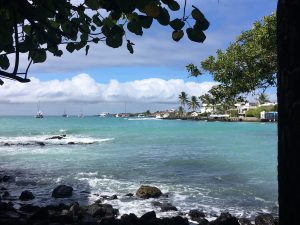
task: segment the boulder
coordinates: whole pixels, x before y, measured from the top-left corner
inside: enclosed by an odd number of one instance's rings
[[[237,218],[232,216],[230,213],[221,213],[221,215],[215,220],[210,222],[210,225],[240,225]]]
[[[177,217],[167,218],[162,218],[160,222],[159,221],[159,225],[189,225],[189,223],[187,219],[185,218],[180,217],[182,216],[175,216]]]
[[[162,203],[160,207],[162,212],[173,211],[178,211],[178,209],[170,203]]]
[[[192,210],[190,210],[188,214],[190,216],[191,220],[198,221],[198,219],[206,217],[204,216],[206,215],[202,212],[198,210],[194,209]]]
[[[7,175],[4,175],[0,180],[3,182],[7,182],[11,180],[11,176]]]
[[[258,215],[255,219],[255,225],[275,225],[275,222],[273,216],[270,214],[260,214],[262,215]]]
[[[52,197],[57,198],[64,198],[72,196],[73,190],[73,188],[69,186],[65,185],[60,185],[58,186],[54,189],[52,193]]]
[[[138,221],[140,225],[141,224],[145,225],[148,224],[155,224],[157,220],[156,215],[157,214],[153,211],[149,211],[151,212],[148,212],[141,216]]]
[[[32,192],[26,190],[22,192],[19,198],[19,200],[24,201],[26,201],[34,199],[35,197]]]
[[[133,224],[137,224],[138,218],[135,214],[130,213],[129,215],[127,214],[123,214],[120,219],[121,219],[122,222],[124,222],[124,224],[133,225]]]
[[[70,145],[74,145],[76,143],[74,142],[69,142],[66,144]]]
[[[119,213],[118,209],[114,209],[111,204],[100,204],[94,203],[94,204],[87,206],[87,213],[94,217],[114,217],[118,215]]]
[[[30,216],[30,220],[47,220],[49,218],[49,214],[48,210],[44,207],[43,207],[39,209],[34,213]]]
[[[37,141],[36,144],[40,146],[45,146],[45,143],[40,141]]]
[[[124,196],[128,197],[133,197],[135,195],[133,193],[129,193]]]
[[[239,221],[240,225],[252,225],[251,221],[248,219],[244,218],[240,218]]]
[[[19,210],[27,213],[31,213],[39,210],[40,208],[39,206],[35,206],[30,204],[26,205],[24,205],[19,208]]]
[[[143,185],[137,190],[136,195],[137,197],[142,198],[156,198],[162,195],[162,194],[161,190],[156,187],[150,186],[145,186]]]
[[[199,218],[197,219],[198,225],[209,225],[209,221],[207,219],[203,218]]]

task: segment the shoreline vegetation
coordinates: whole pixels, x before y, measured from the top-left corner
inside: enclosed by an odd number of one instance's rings
[[[10,196],[10,191],[7,187],[9,183],[14,182],[13,176],[6,174],[1,170],[0,179],[0,224],[7,225],[100,225],[185,225],[197,224],[204,225],[275,225],[279,224],[278,218],[274,215],[266,213],[259,213],[251,222],[250,218],[240,218],[233,216],[225,210],[219,215],[207,215],[199,209],[192,209],[188,212],[181,212],[174,206],[170,203],[162,202],[161,197],[168,198],[168,194],[163,194],[159,188],[152,186],[140,186],[135,194],[129,193],[125,195],[129,200],[136,198],[141,200],[146,199],[153,199],[152,205],[161,212],[176,211],[177,215],[161,218],[157,217],[155,211],[149,211],[139,217],[132,213],[120,215],[119,210],[111,205],[109,201],[119,198],[117,194],[110,196],[100,195],[98,200],[89,205],[81,205],[75,201],[70,204],[63,203],[59,200],[71,198],[74,191],[72,187],[62,184],[53,189],[51,196],[45,196],[45,198],[50,198],[57,199],[57,204],[45,205],[33,205],[30,201],[36,198],[33,192],[26,190],[22,191],[19,197],[14,197]]]

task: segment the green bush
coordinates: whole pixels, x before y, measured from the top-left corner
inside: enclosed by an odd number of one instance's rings
[[[257,108],[249,109],[250,110],[246,111],[245,116],[248,117],[253,117],[260,118],[260,113],[263,111],[268,112],[277,111],[277,105],[273,106],[262,106]]]

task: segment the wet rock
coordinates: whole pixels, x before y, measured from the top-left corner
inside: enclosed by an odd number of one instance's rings
[[[132,225],[137,224],[138,218],[135,214],[130,213],[129,215],[127,214],[123,214],[121,217],[121,221],[125,223],[127,225]]]
[[[151,212],[148,212],[141,216],[138,221],[140,225],[141,224],[149,224],[153,223],[157,221],[156,214],[154,211],[149,211]]]
[[[1,199],[7,199],[10,195],[8,191],[5,191],[3,192],[1,197],[3,198]]]
[[[137,190],[136,195],[137,197],[142,198],[156,198],[161,196],[162,194],[161,190],[156,187],[150,186],[145,186],[143,185]]]
[[[81,209],[78,202],[76,202],[72,204],[70,208],[69,213],[71,214],[73,221],[78,221],[81,216],[82,212],[81,213]]]
[[[161,207],[161,211],[163,212],[172,211],[178,211],[178,209],[170,203],[164,203],[159,207]]]
[[[69,206],[63,203],[61,203],[57,205],[47,205],[46,208],[47,210],[60,211],[69,209]]]
[[[19,208],[19,210],[27,213],[30,213],[38,211],[40,208],[39,206],[34,206],[36,205],[27,204],[29,205],[24,205]]]
[[[274,223],[275,225],[279,225],[279,218],[274,218]]]
[[[239,221],[240,225],[252,225],[251,221],[248,219],[244,218],[240,218]]]
[[[74,142],[69,142],[66,144],[70,145],[74,145],[76,143]]]
[[[48,208],[43,207],[39,209],[31,216],[30,215],[30,220],[47,220],[49,217],[49,213],[47,209]]]
[[[1,186],[0,191],[3,191],[8,190],[4,187],[2,187]]]
[[[73,192],[73,188],[69,186],[65,185],[60,185],[58,186],[54,189],[52,193],[52,197],[57,198],[62,198],[71,197]]]
[[[221,213],[221,215],[215,220],[210,222],[210,225],[240,225],[237,218],[232,216],[230,213]]]
[[[101,198],[105,200],[113,200],[118,199],[117,195],[115,194],[116,195],[109,196],[105,195],[101,195]]]
[[[35,197],[32,192],[26,190],[22,192],[19,198],[19,200],[24,201],[26,201],[34,199]]]
[[[161,222],[160,220],[159,225],[189,225],[189,223],[187,219],[185,218],[180,217],[182,216],[177,216],[175,217],[169,218],[165,218],[161,219]]]
[[[54,136],[44,139],[47,140],[56,139],[60,140],[65,138],[67,136],[65,135],[56,135],[58,136]]]
[[[270,214],[260,214],[262,215],[258,215],[255,219],[255,225],[275,225],[275,222],[273,216]]]
[[[0,177],[0,181],[5,182],[7,182],[11,180],[11,176],[7,175],[4,175],[1,179]]]
[[[37,141],[36,144],[40,146],[45,146],[45,143],[43,142]]]
[[[198,223],[198,225],[209,225],[209,221],[207,219],[203,218],[199,218],[196,220]]]
[[[128,197],[133,197],[135,195],[133,193],[129,193],[124,196]]]
[[[4,146],[10,146],[10,144],[8,143],[4,143],[3,147]]]
[[[118,209],[114,209],[111,204],[100,204],[94,203],[94,204],[87,206],[87,213],[94,217],[114,217],[118,215],[119,213]]]
[[[204,218],[205,216],[206,215],[202,212],[198,210],[194,209],[192,210],[190,210],[188,214],[190,216],[191,220],[198,221],[200,218]]]

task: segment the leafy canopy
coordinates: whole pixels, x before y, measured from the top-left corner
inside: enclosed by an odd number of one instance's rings
[[[186,0],[183,6],[179,5],[179,0],[140,0],[136,1],[124,0],[83,0],[81,4],[76,4],[72,1],[68,0],[0,0],[0,77],[15,79],[21,82],[29,82],[27,75],[31,63],[41,63],[45,62],[49,54],[59,57],[63,55],[63,50],[61,46],[64,45],[67,51],[71,53],[85,48],[85,53],[88,54],[90,47],[89,43],[105,43],[108,47],[117,48],[125,44],[130,53],[134,52],[133,48],[134,44],[127,38],[126,33],[132,33],[136,35],[143,35],[144,30],[150,28],[154,20],[164,26],[169,26],[173,29],[172,38],[175,42],[181,40],[185,33],[190,40],[196,42],[203,42],[206,37],[203,31],[209,27],[209,23],[199,9],[194,6],[190,14],[186,15]],[[23,72],[19,72],[19,53],[27,54],[28,58],[28,68]],[[178,18],[171,18],[173,11],[179,11],[181,8],[183,15]],[[11,54],[15,54],[14,59],[7,57]],[[12,63],[12,72],[7,71]],[[0,78],[0,84],[4,83]]]
[[[276,38],[276,15],[274,14],[264,17],[262,21],[256,21],[251,29],[241,33],[237,38],[235,42],[231,43],[225,51],[219,50],[217,51],[216,56],[210,56],[201,62],[201,69],[198,69],[194,64],[190,64],[186,67],[192,76],[198,76],[206,72],[212,75],[215,81],[219,82],[219,85],[215,86],[210,92],[217,102],[229,102],[234,100],[257,89],[261,89],[265,90],[267,87],[276,86],[277,58]]]

